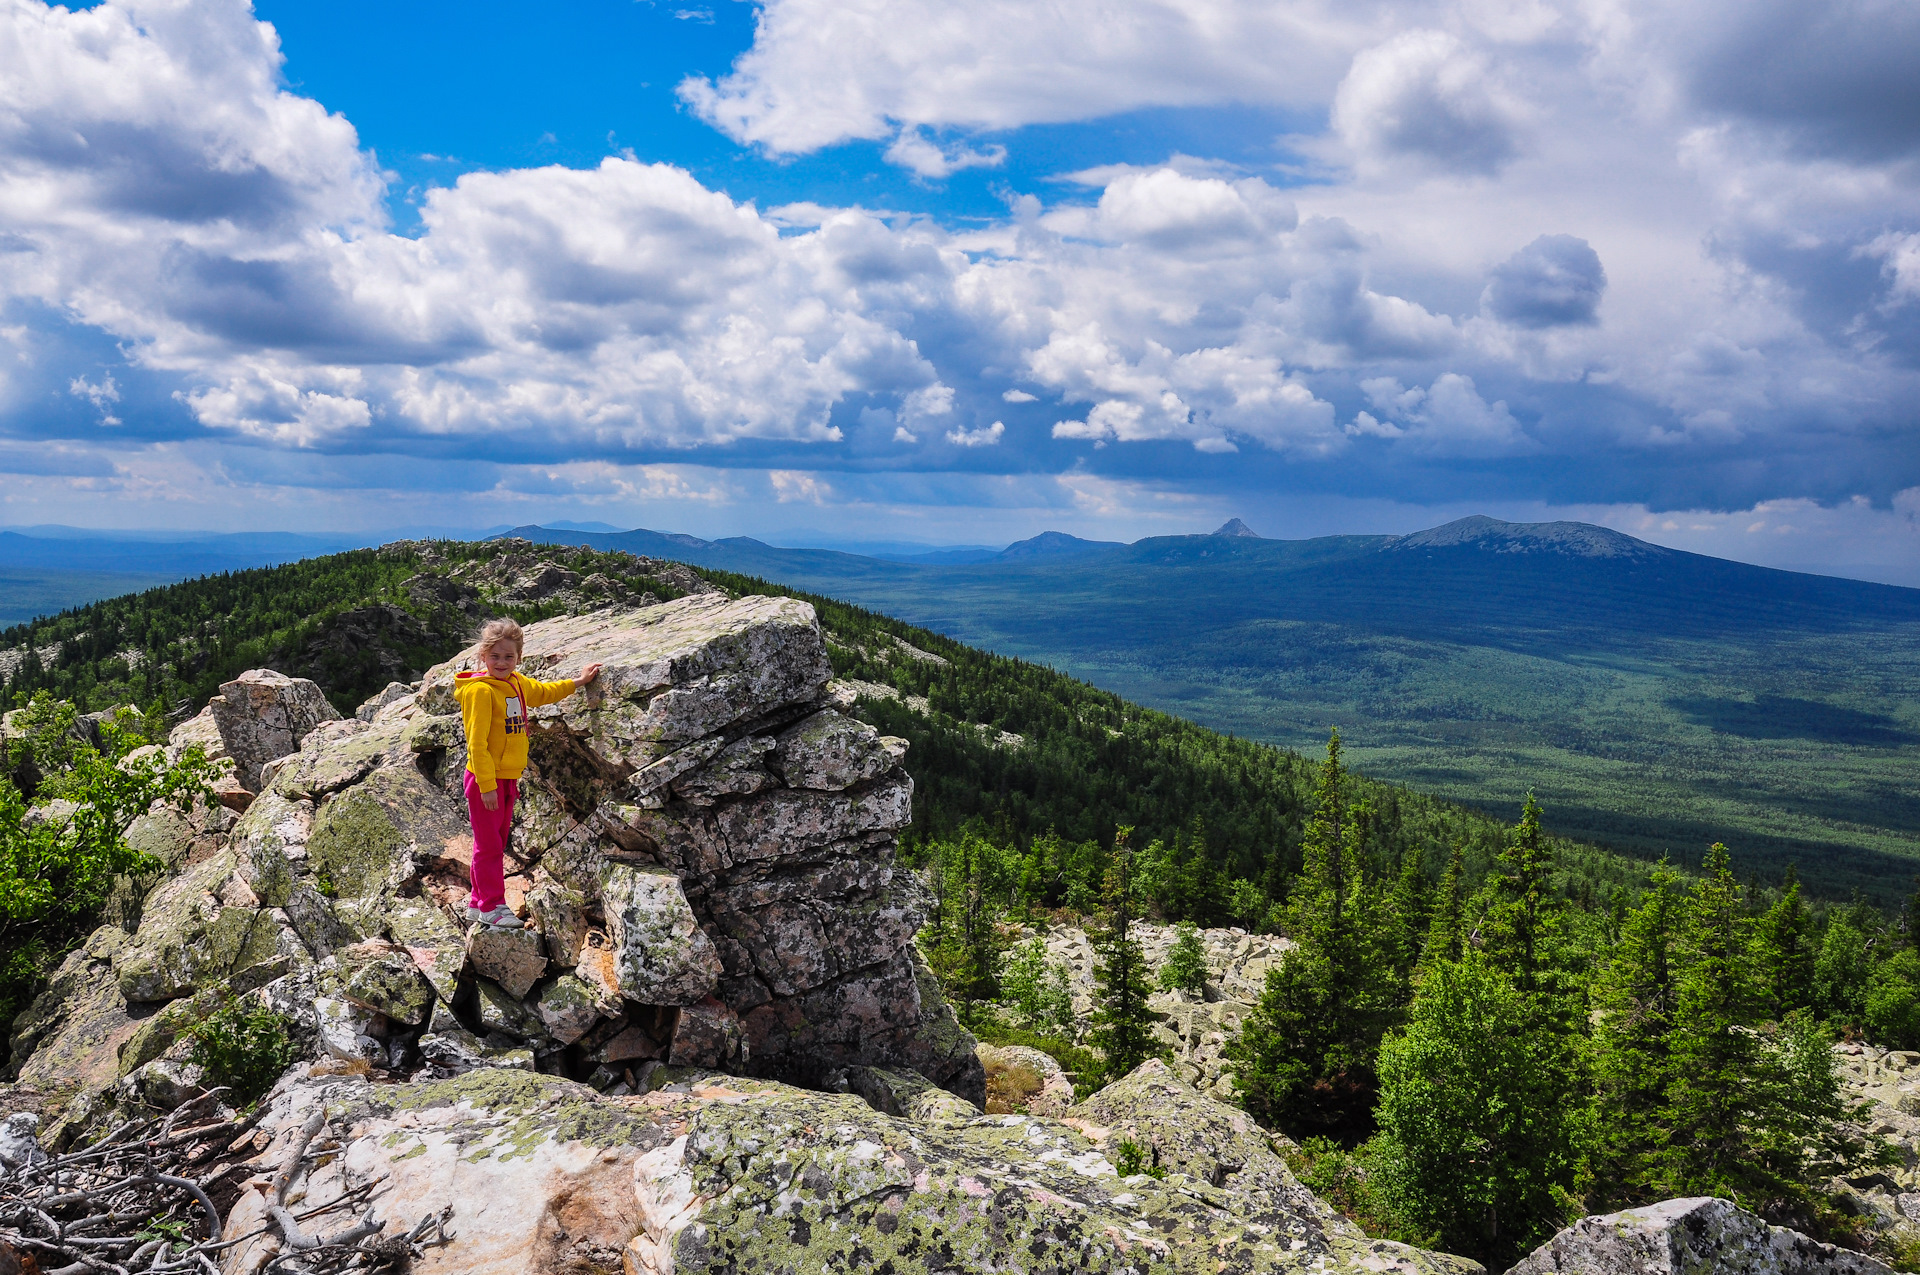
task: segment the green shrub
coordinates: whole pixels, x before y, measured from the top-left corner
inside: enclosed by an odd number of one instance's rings
[[[1204,946],[1196,926],[1186,921],[1177,926],[1177,936],[1159,973],[1160,988],[1171,991],[1178,990],[1196,993],[1204,991],[1208,971],[1206,963]]]
[[[283,1018],[265,1006],[248,1006],[232,1000],[189,1030],[191,1060],[205,1069],[210,1084],[230,1088],[235,1103],[250,1104],[260,1098],[292,1063],[298,1053]]]
[[[1166,1177],[1166,1170],[1157,1164],[1157,1157],[1151,1149],[1124,1135],[1116,1141],[1115,1148],[1116,1154],[1115,1167],[1122,1178],[1143,1174],[1159,1179]]]
[[[1065,968],[1058,963],[1048,961],[1044,940],[1035,937],[1009,953],[998,980],[1004,1004],[1027,1025],[1040,1033],[1057,1034],[1070,1030],[1074,1022],[1072,997]]]

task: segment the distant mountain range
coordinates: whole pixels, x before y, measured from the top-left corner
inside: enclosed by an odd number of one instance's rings
[[[1903,882],[1920,868],[1920,797],[1910,780],[1920,762],[1920,590],[1764,568],[1665,548],[1604,528],[1572,522],[1517,524],[1475,516],[1409,535],[1263,540],[1237,519],[1210,535],[1156,537],[1121,545],[1050,532],[968,561],[890,560],[818,549],[780,549],[746,537],[709,541],[642,530],[600,535],[529,526],[505,534],[683,560],[851,601],[998,652],[1048,663],[1135,700],[1229,731],[1313,751],[1337,724],[1360,767],[1509,815],[1532,787],[1557,828],[1571,835],[1693,862],[1711,841],[1724,840],[1770,872],[1817,855],[1836,873],[1862,881]]]

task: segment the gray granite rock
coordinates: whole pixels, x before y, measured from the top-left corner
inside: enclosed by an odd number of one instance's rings
[[[249,790],[258,792],[261,765],[298,751],[301,740],[322,722],[340,719],[339,714],[326,699],[318,685],[309,679],[289,677],[272,669],[253,669],[222,685],[220,695],[211,700],[209,706],[226,754],[235,760],[239,781]]]
[[[1589,1216],[1565,1229],[1510,1269],[1509,1275],[1857,1275],[1891,1275],[1892,1268],[1865,1255],[1819,1242],[1791,1229],[1776,1227],[1724,1199],[1700,1197],[1669,1200],[1612,1214]]]
[[[649,1005],[695,1005],[716,989],[724,972],[713,943],[700,926],[675,872],[612,862],[602,869],[600,884],[601,905],[606,916],[619,992],[627,999]]]
[[[529,929],[510,930],[479,926],[468,936],[466,947],[468,960],[479,975],[496,983],[515,999],[525,998],[534,986],[547,972],[548,960],[543,939],[538,931]]]
[[[829,708],[810,716],[781,734],[777,739],[772,759],[773,767],[789,787],[838,791],[888,774],[905,757],[906,741],[880,735],[874,728]]]

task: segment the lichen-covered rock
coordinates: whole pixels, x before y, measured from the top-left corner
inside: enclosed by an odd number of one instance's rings
[[[466,941],[459,926],[440,908],[424,901],[397,902],[387,913],[387,930],[392,940],[403,948],[442,1002],[450,1004],[457,998],[459,979],[467,960]]]
[[[310,802],[294,801],[270,792],[252,802],[234,826],[228,841],[236,856],[236,873],[265,907],[284,907],[295,885],[294,864],[305,859],[313,821],[313,808]]]
[[[922,1123],[963,1122],[979,1117],[982,1113],[979,1107],[944,1090],[916,1072],[910,1070],[855,1066],[845,1069],[845,1088],[880,1113]]]
[[[601,1005],[594,989],[573,974],[567,973],[556,978],[542,990],[534,1006],[534,1011],[548,1036],[560,1045],[569,1045],[585,1034],[601,1018]]]
[[[416,1026],[425,1023],[435,1002],[435,990],[404,947],[377,940],[352,946],[340,953],[336,976],[325,985],[337,988],[339,997],[401,1024]]]
[[[477,997],[476,1012],[480,1025],[487,1033],[499,1033],[521,1042],[543,1042],[547,1039],[545,1027],[539,1016],[518,997],[513,995],[488,978],[481,977],[474,980]]]
[[[414,693],[409,685],[399,682],[389,682],[387,686],[361,703],[356,710],[355,717],[364,722],[372,722],[384,709],[398,701],[408,698]]]
[[[307,958],[306,949],[270,910],[255,906],[231,906],[220,895],[234,877],[236,864],[231,851],[212,857],[157,888],[147,902],[138,931],[112,958],[121,993],[130,1003],[163,1001],[190,994],[201,987],[223,984],[235,991],[246,991],[286,972],[294,961]]]
[[[1799,1232],[1773,1226],[1725,1199],[1701,1197],[1669,1200],[1608,1215],[1589,1216],[1567,1228],[1509,1270],[1509,1275],[1730,1275],[1892,1275],[1890,1267],[1868,1256],[1813,1240]]]
[[[523,928],[510,930],[478,926],[467,939],[466,950],[468,960],[479,975],[496,983],[516,1000],[526,997],[536,983],[545,976],[549,963],[542,938],[538,931]]]
[[[378,1014],[374,1011],[341,998],[320,995],[312,1002],[318,1047],[327,1054],[343,1061],[375,1062],[385,1059],[385,1048],[381,1040],[372,1034]]]
[[[906,741],[879,735],[873,727],[828,708],[800,722],[778,736],[771,760],[774,768],[789,787],[838,791],[884,776],[904,759]]]
[[[524,1047],[498,1048],[456,1025],[449,1025],[436,1032],[424,1033],[417,1044],[431,1071],[442,1077],[454,1076],[485,1068],[504,1068],[532,1072],[536,1066],[533,1051]]]
[[[271,1162],[312,1110],[325,1110],[342,1150],[298,1181],[306,1209],[337,1201],[345,1190],[379,1180],[378,1211],[394,1235],[450,1205],[452,1243],[430,1249],[408,1268],[417,1275],[618,1275],[621,1249],[639,1227],[633,1164],[645,1152],[672,1139],[672,1108],[610,1103],[580,1084],[523,1070],[491,1066],[447,1079],[375,1086],[351,1077],[296,1080],[271,1095],[261,1125],[276,1141],[263,1158]],[[261,1192],[248,1191],[232,1206],[225,1234],[234,1240],[270,1229]],[[255,1275],[275,1249],[262,1236],[245,1240],[223,1266],[228,1275]]]
[[[600,896],[607,921],[618,991],[629,1000],[651,1005],[693,1005],[708,997],[719,984],[724,971],[711,939],[702,930],[676,874],[668,870],[612,862],[601,869]]]
[[[120,928],[108,925],[95,931],[84,945],[67,956],[29,1007],[13,1021],[11,1043],[12,1063],[21,1084],[60,1093],[104,1087],[118,1077],[118,1050],[140,1025],[130,1014],[112,966],[112,957],[130,941]]]
[[[537,644],[530,633],[523,672],[544,680],[576,676],[588,663],[604,662],[606,673],[582,694],[535,712],[543,720],[563,722],[605,761],[636,771],[676,746],[816,696],[832,673],[810,605],[795,599],[766,597],[732,599],[710,593],[633,611],[598,612],[543,622]],[[452,682],[457,671],[473,667],[475,649],[428,672],[420,697],[424,712],[452,713]]]
[[[577,964],[591,928],[587,913],[587,899],[581,891],[552,882],[545,882],[527,894],[526,903],[533,920],[544,937],[549,955],[556,964],[570,967]]]
[[[1242,1215],[1254,1224],[1271,1226],[1316,1245],[1324,1235],[1355,1233],[1351,1224],[1297,1181],[1268,1136],[1241,1110],[1206,1097],[1178,1079],[1164,1062],[1154,1059],[1070,1109],[1067,1117],[1107,1130],[1108,1146],[1118,1137],[1130,1138],[1147,1153],[1150,1168],[1219,1186],[1241,1200]]]
[[[594,1272],[656,1275],[759,1271],[895,1270],[1074,1271],[1166,1275],[1221,1271],[1329,1275],[1468,1275],[1476,1264],[1362,1236],[1348,1224],[1296,1223],[1272,1203],[1262,1207],[1276,1229],[1243,1216],[1243,1196],[1180,1172],[1120,1179],[1101,1143],[1107,1132],[1018,1116],[918,1121],[879,1114],[856,1097],[804,1091],[773,1082],[658,1070],[643,1096],[604,1098],[580,1083],[492,1065],[447,1079],[373,1085],[359,1077],[289,1077],[268,1098],[258,1126],[275,1141],[261,1158],[270,1163],[311,1112],[324,1112],[339,1150],[295,1181],[303,1209],[320,1208],[377,1181],[379,1214],[392,1235],[451,1205],[451,1244],[431,1249],[411,1268],[420,1275]],[[226,1234],[237,1240],[263,1228],[262,1193],[245,1191],[233,1207]],[[271,1244],[249,1237],[228,1258],[229,1275],[254,1275],[271,1255]]]
[[[680,1138],[648,1152],[635,1167],[642,1228],[627,1250],[629,1270],[660,1273],[741,1270],[982,1270],[1176,1272],[1474,1272],[1476,1264],[1362,1236],[1352,1227],[1290,1217],[1268,1204],[1257,1222],[1243,1215],[1250,1202],[1239,1194],[1181,1174],[1121,1179],[1097,1142],[1060,1123],[1019,1116],[985,1117],[961,1123],[922,1124],[880,1115],[856,1097],[807,1093],[768,1083],[713,1082],[691,1089],[700,1105]]]
[[[340,718],[315,682],[304,678],[292,678],[271,669],[254,669],[221,686],[221,694],[210,701],[209,708],[227,754],[235,760],[239,781],[249,790],[258,792],[261,765],[298,751],[302,739],[321,723]]]
[[[412,766],[386,766],[371,772],[365,780],[327,799],[315,815],[307,849],[313,872],[339,897],[367,897],[396,887],[414,877],[420,864],[441,857],[450,846],[463,847],[471,844],[471,831],[449,800]]]
[[[733,1070],[746,1060],[742,1057],[743,1041],[740,1020],[731,1008],[709,995],[700,1002],[680,1008],[667,1059],[668,1065],[699,1067],[717,1070]]]

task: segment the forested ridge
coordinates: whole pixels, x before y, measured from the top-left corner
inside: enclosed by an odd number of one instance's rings
[[[1234,880],[1251,881],[1276,900],[1296,867],[1313,767],[1297,753],[1227,736],[1137,705],[1036,663],[991,654],[864,609],[752,577],[694,569],[724,590],[797,596],[816,606],[838,674],[893,689],[902,699],[864,698],[859,715],[912,742],[907,764],[916,781],[915,821],[909,843],[955,834],[969,825],[1023,849],[1050,833],[1067,846],[1107,846],[1119,826],[1134,826],[1138,845],[1164,840],[1180,865],[1180,916],[1226,924],[1226,896]],[[130,703],[177,720],[197,711],[224,681],[260,665],[318,681],[344,713],[393,679],[407,680],[457,650],[477,627],[474,617],[418,583],[509,552],[504,543],[435,542],[329,555],[282,566],[215,575],[90,605],[0,632],[0,651],[15,651],[5,690],[10,704],[43,690],[88,712]],[[1476,883],[1499,846],[1507,824],[1482,812],[1390,785],[1360,780],[1380,813],[1382,845],[1396,862],[1411,852],[1436,875],[1456,844],[1465,846],[1468,877]],[[1592,846],[1560,843],[1564,889],[1587,905],[1643,874],[1633,861]],[[638,578],[657,595],[665,591],[630,554],[541,545],[538,555],[579,573]],[[555,605],[491,597],[486,604],[528,623],[555,612]],[[1002,730],[1023,737],[1018,748],[993,742]],[[940,660],[916,659],[902,653],[895,639]],[[906,696],[925,697],[933,712],[918,713]],[[1078,857],[1097,880],[1099,856]]]

